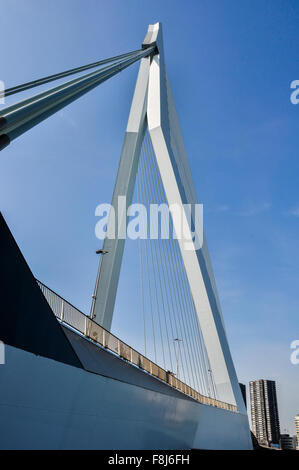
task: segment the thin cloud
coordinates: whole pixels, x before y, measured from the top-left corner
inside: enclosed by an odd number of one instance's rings
[[[289,211],[289,214],[296,217],[299,217],[299,207],[297,207]]]
[[[262,204],[258,205],[249,207],[249,208],[243,211],[237,212],[237,215],[245,217],[249,217],[257,215],[266,211],[270,209],[271,205],[270,203],[265,202]]]
[[[56,114],[68,124],[72,127],[74,128],[78,128],[78,126],[76,122],[66,110],[61,110]]]
[[[227,212],[231,209],[230,208],[229,206],[225,204],[222,204],[211,208],[205,207],[205,212],[210,213],[220,213]]]
[[[227,212],[229,210],[229,206],[227,205],[221,205],[217,207],[216,210],[218,212]]]

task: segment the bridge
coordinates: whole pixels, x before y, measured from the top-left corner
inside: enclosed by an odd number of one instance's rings
[[[106,228],[103,246],[98,252],[101,256],[90,313],[83,313],[33,276],[2,217],[1,219],[1,257],[3,264],[1,275],[3,310],[0,320],[0,338],[7,346],[7,364],[0,368],[3,382],[0,399],[3,426],[9,427],[2,444],[3,448],[158,448],[222,448],[251,449],[251,442],[247,415],[230,351],[205,236],[203,232],[196,230],[199,219],[192,208],[198,204],[165,64],[161,24],[150,25],[140,49],[35,80],[4,90],[1,96],[10,96],[68,76],[96,68],[95,70],[7,107],[0,112],[0,151],[30,129],[134,63],[141,61],[123,145],[111,206],[119,210],[107,213]],[[111,330],[128,226],[134,213],[130,208],[134,201],[150,211],[152,203],[156,205],[161,218],[160,232],[165,234],[167,227],[172,235],[159,237],[158,227],[154,227],[155,236],[140,235],[141,217],[135,224],[135,235],[138,242],[140,273],[135,275],[139,280],[144,339],[142,353],[115,336]],[[161,206],[180,209],[164,213]]]

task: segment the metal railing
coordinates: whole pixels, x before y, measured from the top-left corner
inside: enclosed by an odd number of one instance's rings
[[[205,396],[201,394],[186,384],[181,381],[170,371],[166,371],[112,334],[100,326],[83,313],[38,280],[37,282],[52,310],[58,320],[76,330],[89,339],[106,349],[114,353],[120,357],[164,382],[183,393],[204,404],[236,412],[237,408],[235,405],[229,404],[213,398]]]

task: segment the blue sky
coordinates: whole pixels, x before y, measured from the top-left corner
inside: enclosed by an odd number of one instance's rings
[[[148,23],[163,22],[166,61],[199,201],[204,204],[204,222],[230,343],[240,381],[267,378],[277,380],[281,428],[294,433],[293,418],[299,411],[299,367],[290,363],[290,342],[299,338],[298,320],[299,308],[299,249],[298,139],[299,107],[290,103],[290,82],[298,78],[299,5],[296,0],[218,0],[202,1],[84,0],[7,0],[1,4],[0,26],[1,52],[0,77],[8,87],[36,78],[138,48],[143,40]],[[110,202],[138,66],[134,65],[12,143],[0,156],[0,207],[31,268],[36,276],[85,312],[89,311],[98,262],[95,252],[99,245],[94,233],[95,222],[94,209],[100,202]],[[129,321],[129,307],[133,302],[128,280],[121,282],[118,301],[124,305],[124,312],[117,311],[114,327],[116,332]],[[13,96],[6,103],[17,101]]]

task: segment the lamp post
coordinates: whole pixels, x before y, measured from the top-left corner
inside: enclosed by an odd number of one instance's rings
[[[94,317],[94,313],[96,298],[98,287],[100,275],[102,264],[103,256],[108,253],[108,251],[101,249],[100,249],[96,251],[96,254],[98,254],[102,255],[101,258],[99,269],[98,269],[96,281],[93,295],[92,296],[92,302],[90,314],[90,318],[93,319]]]

